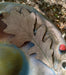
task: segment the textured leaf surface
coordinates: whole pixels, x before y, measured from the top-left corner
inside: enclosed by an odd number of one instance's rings
[[[7,26],[4,30],[4,32],[9,33],[14,35],[14,37],[10,40],[11,42],[12,43],[18,46],[19,47],[26,41],[30,41],[32,39],[33,35],[33,31],[35,19],[35,17],[34,13],[29,14],[31,15],[25,16],[23,15],[25,14],[21,14],[19,13],[15,10],[11,11],[10,15],[2,20],[7,24]]]
[[[37,54],[36,58],[42,61],[50,67],[54,66],[53,65],[52,58],[53,51],[50,47],[52,43],[51,39],[49,38],[44,42],[41,40],[45,38],[43,38],[46,30],[44,25],[42,25],[37,31],[36,36],[33,37],[32,42],[36,45],[34,47],[30,48],[30,50],[28,52],[29,55],[31,55],[35,53]],[[48,36],[47,35],[47,37],[48,37]]]

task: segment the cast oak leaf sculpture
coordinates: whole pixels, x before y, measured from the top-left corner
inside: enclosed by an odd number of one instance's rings
[[[29,14],[31,15],[25,16],[23,15],[25,14],[21,14],[17,12],[19,11],[14,10],[12,11],[11,11],[10,15],[7,17],[3,19],[4,23],[8,25],[7,26],[4,30],[4,32],[11,34],[12,34],[15,36],[11,38],[10,41],[12,43],[19,47],[25,43],[23,42],[30,41],[32,39],[33,35],[33,30],[35,21],[35,17],[34,13]]]
[[[51,46],[52,42],[50,38],[48,38],[44,43],[43,39],[44,41],[44,36],[46,29],[44,25],[43,25],[40,27],[39,28],[37,31],[36,35],[34,36],[33,37],[33,38],[31,42],[34,43],[35,46],[31,48],[30,49],[27,53],[27,54],[31,55],[35,53],[37,54],[36,59],[43,61],[47,66],[52,67],[53,67],[53,63],[52,59],[53,49],[52,51]],[[50,36],[48,34],[46,38]]]

